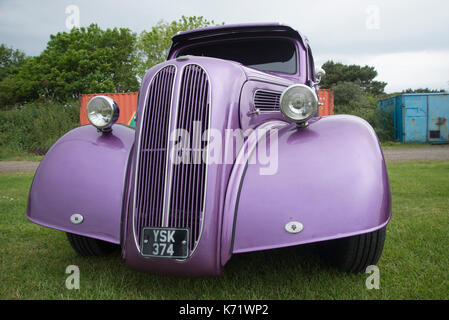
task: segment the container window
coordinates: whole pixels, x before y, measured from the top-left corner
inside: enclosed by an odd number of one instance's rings
[[[430,130],[429,133],[429,138],[432,139],[439,139],[440,137],[440,130]]]

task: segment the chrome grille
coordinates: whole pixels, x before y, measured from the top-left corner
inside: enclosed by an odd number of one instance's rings
[[[134,218],[134,227],[137,245],[141,246],[141,231],[143,227],[165,227],[186,228],[190,229],[190,249],[192,253],[197,245],[201,236],[205,205],[207,166],[202,157],[202,150],[207,149],[207,141],[202,141],[202,135],[209,127],[210,105],[210,85],[206,72],[199,65],[189,64],[184,67],[180,77],[176,107],[172,112],[176,119],[170,119],[170,110],[172,106],[172,96],[174,88],[176,70],[175,66],[168,66],[160,70],[154,77],[150,85],[147,105],[142,115],[140,142],[137,152],[138,158],[136,176]],[[189,133],[190,139],[187,147],[183,147],[181,151],[189,153],[189,161],[184,161],[178,164],[172,162],[167,151],[170,129],[182,129]],[[199,131],[199,140],[195,135]]]
[[[262,90],[257,90],[254,95],[254,103],[255,109],[257,109],[261,111],[279,111],[280,109],[280,101],[281,93],[272,91]]]
[[[175,66],[167,66],[162,69],[155,75],[150,84],[146,107],[142,115],[139,149],[137,150],[138,160],[137,164],[135,198],[135,230],[137,241],[140,245],[141,238],[140,234],[143,226],[149,226],[154,227],[162,225],[164,196],[164,188],[166,175],[167,144],[169,135],[170,113],[174,81],[176,70]]]
[[[178,106],[176,128],[186,130],[190,135],[190,140],[183,152],[188,152],[189,156],[187,161],[183,161],[178,164],[173,164],[170,198],[168,213],[168,227],[190,228],[190,250],[193,251],[200,237],[201,233],[204,210],[206,175],[206,164],[203,160],[201,150],[205,150],[207,146],[207,141],[202,141],[201,136],[209,127],[209,82],[206,73],[199,65],[186,65],[182,76]]]

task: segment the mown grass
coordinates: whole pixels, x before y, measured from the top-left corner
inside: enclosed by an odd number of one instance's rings
[[[326,265],[309,247],[301,247],[239,255],[235,255],[227,265],[222,277],[183,278],[142,273],[129,269],[122,260],[119,253],[105,258],[81,258],[72,250],[62,232],[42,227],[28,222],[24,216],[28,191],[32,178],[31,174],[0,175],[0,299],[7,299],[448,299],[449,287],[448,267],[449,237],[449,162],[409,162],[388,164],[393,200],[393,217],[388,227],[384,252],[379,264],[381,281],[379,290],[367,290],[365,286],[367,274],[343,274]],[[68,265],[79,265],[81,275],[80,290],[68,290],[65,286],[66,277],[65,270]]]
[[[399,149],[418,148],[433,146],[431,144],[421,143],[423,144],[413,143],[405,143],[389,141],[386,141],[381,143],[383,149]]]

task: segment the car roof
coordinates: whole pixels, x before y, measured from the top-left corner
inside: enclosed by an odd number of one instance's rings
[[[219,25],[179,32],[174,36],[172,38],[172,45],[169,51],[169,58],[174,51],[186,44],[211,40],[224,39],[231,39],[236,37],[255,36],[286,36],[295,38],[301,42],[305,48],[309,47],[307,38],[297,31],[289,26],[278,23],[249,23],[247,24],[239,24]]]

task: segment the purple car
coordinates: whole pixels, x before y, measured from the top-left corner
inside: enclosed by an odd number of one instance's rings
[[[52,146],[38,168],[31,187],[26,215],[31,222],[66,232],[69,241],[75,251],[84,256],[101,256],[121,247],[122,257],[129,266],[142,271],[182,275],[219,275],[233,254],[313,243],[334,265],[347,272],[361,272],[379,260],[384,244],[386,226],[391,216],[391,198],[386,166],[378,139],[372,127],[363,119],[348,115],[317,117],[318,100],[316,92],[323,70],[315,70],[312,53],[307,38],[288,26],[277,24],[250,24],[217,26],[178,33],[173,39],[167,61],[150,68],[141,82],[135,128],[117,124],[119,106],[107,96],[95,96],[86,107],[90,125],[82,126],[67,133]]]

